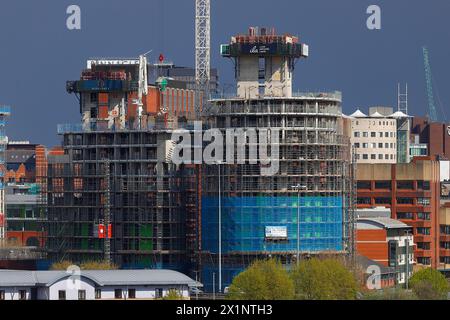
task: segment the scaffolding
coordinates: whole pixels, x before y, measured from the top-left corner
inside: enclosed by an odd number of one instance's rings
[[[198,242],[196,238],[196,193],[195,172],[189,168],[177,167],[167,161],[167,141],[171,136],[169,131],[126,131],[64,133],[63,139],[64,156],[55,156],[49,157],[47,180],[43,204],[48,216],[46,227],[48,256],[51,261],[70,260],[76,263],[94,260],[107,260],[124,268],[167,268],[184,271],[186,270]],[[98,226],[103,224],[107,231],[109,223],[112,228],[112,237],[99,238]]]
[[[251,142],[246,140],[245,151],[245,163],[238,163],[236,147],[234,163],[223,163],[221,193],[218,195],[218,171],[216,166],[203,166],[202,219],[202,282],[210,285],[212,272],[217,272],[218,252],[218,196],[222,201],[222,257],[225,283],[256,259],[271,256],[279,259],[289,265],[296,261],[296,244],[299,236],[301,257],[325,253],[354,257],[354,203],[355,199],[352,160],[349,138],[342,135],[339,120],[342,116],[340,94],[334,93],[329,95],[307,94],[292,98],[269,98],[250,100],[234,98],[214,100],[207,127],[219,128],[225,136],[228,129],[261,130],[278,129],[279,170],[274,176],[263,176],[261,163],[250,164],[250,148],[255,146],[258,153],[262,141]],[[266,226],[285,227],[287,231],[287,239],[275,241],[265,238]],[[292,188],[299,185],[306,187],[300,193],[300,204],[297,197],[298,191]],[[300,221],[297,220],[298,205],[300,210]],[[300,234],[297,234],[297,222],[300,226]]]

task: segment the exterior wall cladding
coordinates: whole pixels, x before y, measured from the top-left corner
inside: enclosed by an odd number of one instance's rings
[[[347,227],[349,216],[349,140],[341,135],[341,105],[340,94],[318,95],[293,98],[272,99],[266,98],[248,101],[243,99],[214,100],[209,125],[224,132],[229,128],[280,129],[279,133],[280,171],[273,176],[262,176],[260,164],[221,165],[221,186],[222,216],[221,220],[223,265],[222,270],[223,286],[229,285],[233,277],[243,270],[253,259],[269,254],[289,263],[295,260],[298,236],[302,254],[331,253],[343,252],[349,248],[349,231]],[[213,273],[218,274],[218,166],[207,166],[203,171],[202,216],[202,248],[203,252],[202,281],[208,289],[212,286]],[[275,241],[265,237],[266,227],[270,226],[283,227],[287,228],[287,239]],[[297,185],[306,186],[305,190],[300,190],[300,221],[297,222],[298,192],[291,187]],[[300,235],[297,234],[297,223],[300,223]]]
[[[439,162],[427,157],[420,158],[416,157],[410,164],[361,164],[357,166],[357,180],[358,208],[370,208],[380,206],[391,208],[392,218],[399,220],[413,227],[413,231],[415,246],[414,255],[417,263],[437,268],[439,261],[439,213],[440,185]]]

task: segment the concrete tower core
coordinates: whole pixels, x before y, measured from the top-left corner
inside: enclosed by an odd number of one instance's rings
[[[287,34],[283,35],[276,35],[275,29],[250,27],[247,35],[238,35],[231,38],[230,44],[221,45],[221,56],[235,59],[235,75],[237,83],[237,97],[247,99],[255,99],[259,97],[292,97],[292,75],[295,65],[296,60],[302,57],[308,57],[309,46],[305,44],[301,44],[298,37]]]

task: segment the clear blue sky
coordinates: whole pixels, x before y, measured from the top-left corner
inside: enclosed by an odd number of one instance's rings
[[[219,69],[221,83],[233,83],[233,68],[231,62],[219,56],[219,43],[226,43],[233,34],[246,31],[249,26],[274,26],[280,33],[291,32],[310,45],[310,58],[297,63],[295,89],[321,91],[339,90],[343,92],[343,112],[350,113],[356,106],[395,105],[397,82],[408,82],[410,89],[410,113],[421,115],[426,114],[427,100],[421,47],[426,44],[430,49],[433,74],[442,105],[447,108],[450,103],[449,81],[450,77],[450,0],[415,1],[409,0],[212,0],[212,64]],[[9,104],[14,108],[7,129],[11,140],[25,139],[51,146],[60,143],[56,131],[57,123],[75,123],[79,121],[78,105],[74,96],[65,92],[65,81],[77,79],[89,56],[134,56],[153,48],[155,60],[161,51],[178,65],[194,66],[194,0],[38,0],[0,0],[0,104]],[[82,31],[70,31],[66,29],[66,7],[71,4],[78,4],[82,11]],[[379,4],[382,10],[382,31],[369,31],[366,27],[366,9],[371,4]]]

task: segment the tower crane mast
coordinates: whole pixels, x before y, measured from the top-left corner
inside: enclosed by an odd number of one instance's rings
[[[195,32],[196,52],[195,56],[196,82],[196,98],[195,109],[196,117],[199,118],[203,109],[206,104],[209,97],[210,69],[210,23],[210,0],[195,0],[196,11],[195,26]]]

